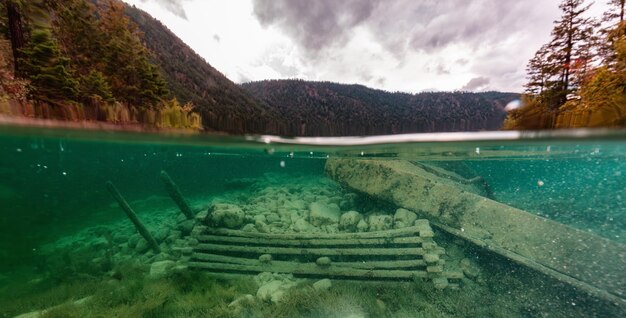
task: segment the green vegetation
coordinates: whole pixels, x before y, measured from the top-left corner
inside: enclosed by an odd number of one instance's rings
[[[585,0],[563,0],[560,6],[563,14],[560,20],[555,22],[551,42],[543,46],[529,62],[527,70],[529,79],[523,107],[510,113],[505,123],[506,129],[542,129],[588,127],[626,127],[626,23],[624,19],[625,0],[609,0],[609,8],[601,22],[584,16],[590,6],[585,4]]]
[[[146,267],[131,265],[119,266],[103,276],[66,276],[62,281],[51,280],[25,284],[12,284],[0,290],[0,317],[8,317],[39,310],[44,310],[41,317],[282,317],[494,317],[537,317],[550,312],[558,317],[578,317],[592,311],[599,316],[617,316],[620,309],[601,303],[597,303],[582,294],[566,294],[548,295],[546,289],[559,288],[558,283],[549,281],[528,270],[516,266],[510,267],[504,262],[490,262],[491,270],[483,285],[467,281],[461,289],[440,291],[425,281],[375,283],[333,280],[333,286],[327,291],[315,291],[311,285],[314,281],[306,281],[291,289],[280,303],[270,303],[254,298],[232,306],[232,302],[246,295],[255,295],[257,287],[251,276],[234,279],[221,278],[208,273],[189,271],[175,272],[164,278],[152,279],[146,277]],[[564,297],[569,301],[563,301],[558,297]]]
[[[447,131],[499,130],[506,115],[503,109],[511,101],[519,98],[519,94],[493,92],[479,93],[457,92],[432,92],[413,94],[386,91],[371,89],[361,85],[348,85],[326,82],[310,82],[298,80],[273,80],[242,84],[242,86],[255,97],[270,105],[280,113],[280,117],[291,119],[287,127],[290,134],[314,136],[371,135]]]
[[[118,123],[140,123],[158,127],[201,129],[201,122],[190,104],[182,105],[168,92],[166,82],[159,68],[153,61],[153,55],[142,43],[141,34],[125,13],[125,4],[116,0],[91,2],[86,0],[23,1],[11,0],[3,2],[1,9],[7,13],[6,19],[0,20],[0,28],[11,41],[13,64],[7,63],[7,52],[3,52],[4,62],[3,73],[11,74],[11,67],[15,73],[3,77],[3,98],[20,102],[25,110],[30,104],[34,110],[34,115],[22,110],[20,114],[47,118],[77,120],[100,120]],[[14,77],[22,78],[27,93],[21,96],[4,86]],[[15,113],[4,106],[4,113]]]

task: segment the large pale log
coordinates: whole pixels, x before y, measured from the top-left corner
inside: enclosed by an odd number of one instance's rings
[[[598,236],[524,211],[489,199],[466,190],[455,181],[435,175],[408,161],[390,160],[329,159],[326,165],[327,174],[342,184],[354,189],[418,212],[429,218],[433,225],[438,225],[445,230],[489,250],[497,253],[575,286],[590,293],[626,306],[626,246]]]

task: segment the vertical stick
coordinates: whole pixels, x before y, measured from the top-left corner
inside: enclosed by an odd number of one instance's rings
[[[121,208],[132,222],[141,236],[147,241],[149,245],[153,250],[157,254],[161,252],[159,246],[155,240],[138,218],[135,213],[111,181],[107,181],[106,185],[108,190],[116,200]]]
[[[179,188],[165,171],[161,171],[161,178],[165,185],[167,191],[169,195],[175,202],[179,207],[181,211],[186,217],[188,219],[194,219],[195,216],[184,198],[180,192]]]

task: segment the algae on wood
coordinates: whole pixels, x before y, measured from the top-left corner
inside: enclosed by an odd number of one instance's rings
[[[349,187],[422,214],[428,217],[434,225],[440,225],[443,229],[490,250],[582,289],[590,293],[626,305],[626,272],[624,268],[626,261],[626,246],[598,236],[509,206],[465,190],[452,180],[435,175],[408,161],[392,160],[329,159],[326,165],[326,171],[332,178]]]
[[[306,276],[323,276],[347,279],[382,280],[390,279],[411,280],[418,278],[445,280],[446,284],[434,284],[439,288],[456,285],[462,277],[462,273],[445,271],[443,266],[445,262],[440,256],[445,254],[445,250],[434,242],[432,228],[427,220],[416,220],[414,226],[401,229],[356,233],[291,233],[285,234],[248,232],[236,230],[196,226],[191,235],[200,242],[194,247],[189,267],[220,273],[244,273],[275,272]]]

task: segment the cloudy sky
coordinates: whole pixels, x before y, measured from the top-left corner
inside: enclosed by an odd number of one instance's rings
[[[357,83],[386,90],[412,92],[458,90],[480,91],[485,90],[521,91],[525,76],[524,72],[527,61],[541,45],[548,41],[553,21],[559,17],[558,0],[268,0],[123,0],[148,12],[160,20],[213,66],[237,83],[255,80],[289,78],[347,83]],[[603,12],[605,0],[599,0],[592,8],[592,14]]]

